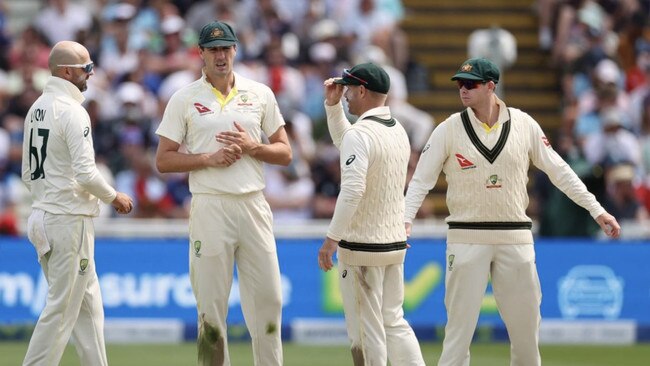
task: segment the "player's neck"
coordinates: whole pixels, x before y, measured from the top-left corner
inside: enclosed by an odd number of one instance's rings
[[[207,78],[211,85],[223,95],[228,96],[235,83],[234,74],[230,73],[226,75],[207,75]]]
[[[479,121],[484,123],[491,127],[495,125],[498,120],[500,105],[492,98],[490,98],[489,102],[483,104],[472,109],[475,115]]]

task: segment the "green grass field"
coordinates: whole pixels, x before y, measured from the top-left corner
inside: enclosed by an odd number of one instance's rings
[[[543,366],[647,366],[650,360],[650,343],[630,346],[541,346]],[[141,344],[127,345],[108,345],[107,350],[110,364],[118,366],[190,366],[196,364],[196,348],[193,342],[175,345],[164,344],[158,345]],[[309,346],[284,343],[284,366],[316,366],[351,365],[352,361],[348,348],[344,346]],[[509,366],[509,346],[504,343],[480,343],[472,346],[472,366]],[[20,365],[28,344],[21,342],[0,342],[0,365],[5,366]],[[231,343],[230,348],[232,366],[252,366],[250,343]],[[440,343],[423,343],[422,348],[427,365],[436,365],[441,348]],[[68,346],[61,364],[65,366],[80,366],[79,362],[73,348]]]

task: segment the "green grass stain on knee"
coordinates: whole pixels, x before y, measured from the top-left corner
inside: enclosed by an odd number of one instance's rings
[[[209,323],[205,319],[205,314],[202,314],[199,329],[198,339],[197,341],[199,365],[206,366],[222,366],[225,362],[225,347],[224,336],[218,328]]]
[[[363,352],[364,351],[360,348],[362,347],[354,346],[351,348],[351,352],[354,366],[364,366],[365,362]]]
[[[277,324],[270,322],[272,323],[268,323],[266,327],[266,334],[272,334],[276,332],[277,332]]]

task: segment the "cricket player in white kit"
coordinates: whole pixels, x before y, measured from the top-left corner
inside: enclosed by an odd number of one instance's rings
[[[435,129],[423,151],[407,191],[405,219],[407,232],[410,233],[412,222],[425,196],[434,186],[442,170],[448,183],[447,202],[450,214],[446,219],[448,225],[445,305],[447,312],[447,322],[439,366],[468,366],[470,362],[469,348],[479,316],[482,299],[490,278],[500,314],[506,326],[511,344],[511,366],[535,366],[541,364],[538,342],[540,315],[541,292],[535,261],[531,219],[524,213],[528,205],[527,183],[529,166],[531,162],[550,177],[551,181],[570,198],[589,212],[608,236],[619,237],[620,227],[615,218],[606,212],[573,171],[552,148],[539,125],[532,117],[518,109],[510,108],[494,94],[500,72],[493,62],[484,58],[473,58],[464,62],[452,79],[457,82],[462,103],[466,108],[463,112],[452,115]]]
[[[329,79],[324,82],[326,100],[325,105],[328,127],[334,143],[341,151],[341,189],[330,226],[318,256],[319,267],[326,272],[333,267],[332,255],[338,250],[339,278],[348,335],[351,341],[351,351],[355,366],[372,365],[386,365],[388,360],[393,366],[424,365],[420,348],[414,332],[403,316],[404,279],[403,266],[407,245],[403,223],[404,203],[404,190],[410,151],[408,136],[400,123],[394,119],[385,103],[391,80],[382,68],[372,63],[363,63],[343,72],[342,78]],[[346,119],[341,102],[344,86],[350,114],[360,116],[353,125]]]
[[[279,267],[272,227],[272,213],[262,193],[264,183],[262,163],[289,165],[292,155],[283,120],[273,93],[267,86],[245,78],[233,71],[237,38],[232,28],[226,23],[215,21],[204,26],[199,37],[200,54],[205,64],[201,78],[176,92],[169,101],[157,133],[160,137],[156,161],[160,172],[189,172],[189,187],[192,194],[189,249],[191,282],[197,302],[199,330],[198,339],[198,365],[229,365],[226,318],[235,262],[237,266],[242,309],[252,342],[255,365],[283,365],[280,330],[282,305]],[[266,135],[270,143],[262,144],[262,134]]]
[[[23,365],[58,365],[71,335],[82,365],[108,365],[103,334],[104,314],[94,258],[94,231],[92,218],[99,215],[99,200],[111,204],[120,213],[129,213],[132,208],[132,198],[115,190],[106,183],[96,167],[89,115],[81,105],[88,78],[93,74],[93,63],[85,47],[75,42],[65,41],[55,44],[49,56],[49,68],[52,74],[41,95],[30,108],[24,124],[22,179],[31,193],[32,212],[28,219],[27,234],[35,248],[48,285],[48,296],[30,341]]]

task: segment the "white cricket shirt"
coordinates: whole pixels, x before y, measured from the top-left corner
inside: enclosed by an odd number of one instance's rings
[[[527,183],[529,166],[531,162],[549,176],[551,182],[575,202],[587,210],[595,218],[605,211],[565,161],[553,150],[538,123],[526,113],[514,108],[507,108],[504,102],[497,98],[500,108],[497,124],[488,132],[471,109],[467,107],[467,122],[462,121],[461,113],[453,114],[436,128],[424,148],[406,194],[405,222],[412,222],[425,196],[434,186],[441,171],[445,173],[448,184],[447,193],[447,203],[450,213],[446,220],[449,224],[448,243],[505,244],[524,244],[533,242],[530,226],[531,220],[525,213],[528,203]]]
[[[44,88],[43,93],[31,107],[25,119],[24,128],[22,170],[22,178],[31,193],[32,207],[54,214],[65,214],[95,216],[99,215],[99,199],[109,204],[116,198],[116,192],[102,177],[96,166],[89,115],[81,104],[84,98],[78,88],[67,80],[57,77],[51,77]]]
[[[234,121],[238,122],[248,133],[255,142],[262,142],[262,133],[269,137],[285,124],[274,95],[270,88],[265,85],[246,78],[235,73],[234,97],[226,101],[223,106],[219,103],[211,85],[204,74],[197,80],[174,93],[167,106],[161,123],[155,133],[180,144],[184,144],[190,154],[213,153],[225,145],[216,141],[215,137],[220,131],[235,130]],[[191,171],[189,175],[189,187],[192,194],[243,194],[262,190],[265,187],[262,162],[244,153],[241,159],[228,167],[208,168]]]

